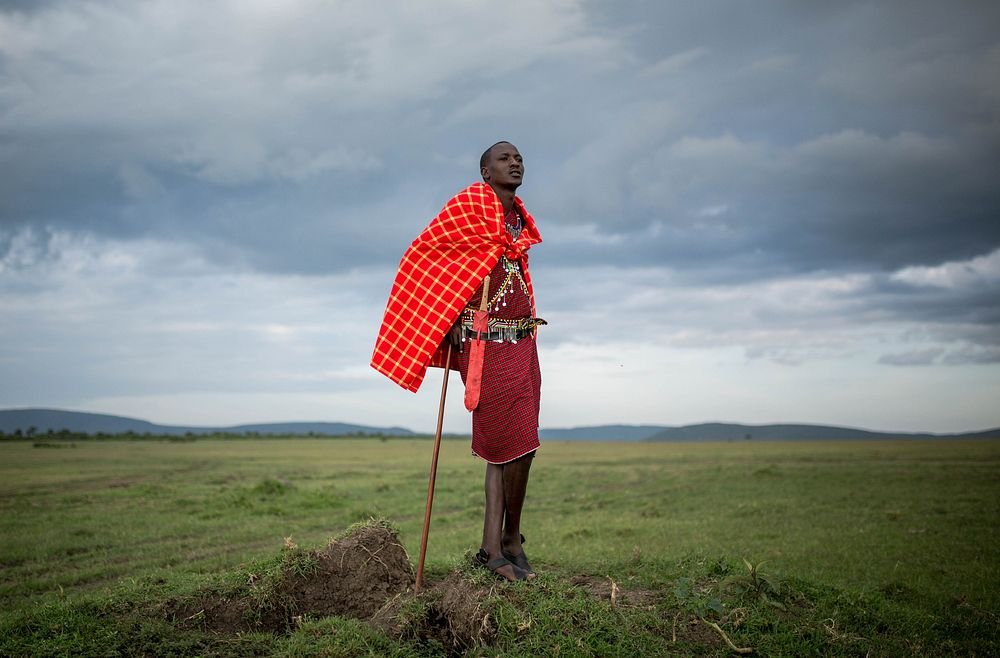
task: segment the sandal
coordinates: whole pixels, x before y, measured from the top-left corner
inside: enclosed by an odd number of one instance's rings
[[[500,557],[493,560],[488,560],[488,553],[483,549],[480,550],[473,559],[474,564],[493,572],[497,576],[511,582],[516,581],[528,580],[533,574],[528,573],[504,557]],[[510,565],[515,578],[511,579],[497,571],[498,569]]]
[[[475,567],[485,567],[486,563],[488,560],[488,554],[485,550],[481,548],[472,558],[472,565]]]
[[[515,566],[528,574],[533,574],[535,573],[528,561],[522,547],[522,552],[516,556],[505,551],[502,552],[503,557],[510,561]],[[522,546],[527,541],[522,533],[521,533],[520,538]]]

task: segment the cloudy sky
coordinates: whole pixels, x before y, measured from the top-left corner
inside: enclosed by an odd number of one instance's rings
[[[512,140],[524,155],[527,173],[520,194],[537,219],[545,242],[531,251],[540,315],[550,321],[539,338],[543,375],[543,428],[611,423],[814,422],[890,430],[962,431],[1000,425],[1000,3],[967,1],[699,2],[548,0],[404,2],[337,1],[25,0],[0,5],[0,407],[44,406],[130,415],[162,423],[220,425],[277,420],[326,420],[433,430],[441,377],[435,370],[417,395],[403,391],[367,366],[390,283],[403,249],[452,194],[478,178],[478,154],[498,139]],[[459,379],[454,376],[445,429],[468,432]]]

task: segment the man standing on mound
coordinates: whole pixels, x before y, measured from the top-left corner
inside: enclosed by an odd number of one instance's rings
[[[523,549],[520,520],[532,460],[539,445],[538,428],[541,377],[535,340],[536,327],[545,322],[536,317],[532,284],[528,269],[527,249],[542,240],[534,221],[515,192],[522,182],[524,168],[520,152],[509,142],[498,142],[484,152],[479,163],[483,182],[473,184],[453,197],[414,241],[403,256],[390,295],[370,365],[407,390],[417,391],[430,365],[458,369],[468,387],[477,367],[467,347],[474,338],[486,339],[478,404],[473,410],[472,453],[487,461],[485,483],[486,500],[482,544],[475,561],[509,581],[535,577]],[[488,306],[488,333],[473,332],[473,317],[485,293]],[[446,364],[448,341],[457,351]],[[489,290],[482,290],[485,276],[489,274]]]

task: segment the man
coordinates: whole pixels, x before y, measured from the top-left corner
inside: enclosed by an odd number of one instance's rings
[[[473,313],[485,293],[489,306],[489,330],[485,347],[478,404],[473,411],[472,452],[487,462],[485,484],[486,499],[482,543],[476,562],[509,581],[535,577],[523,549],[520,521],[532,458],[539,445],[537,432],[541,382],[534,329],[545,322],[535,317],[534,294],[528,269],[527,249],[542,240],[533,219],[515,193],[525,173],[521,154],[510,142],[498,142],[484,152],[479,163],[483,182],[473,184],[451,199],[410,246],[400,263],[372,358],[372,366],[406,389],[417,391],[429,365],[458,369],[468,386],[471,364],[466,344],[478,335],[472,330]],[[446,364],[448,341],[460,351]],[[481,290],[485,275],[490,274],[490,290]]]

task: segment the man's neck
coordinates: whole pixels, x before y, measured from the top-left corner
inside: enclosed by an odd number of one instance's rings
[[[515,190],[511,188],[495,187],[491,186],[501,202],[505,214],[511,211],[514,206]]]

